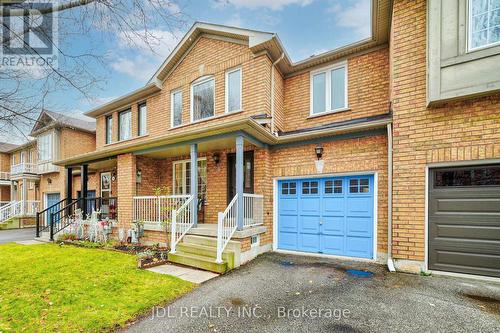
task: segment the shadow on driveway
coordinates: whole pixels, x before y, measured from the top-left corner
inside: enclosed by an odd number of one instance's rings
[[[206,283],[168,306],[153,309],[149,315],[124,330],[128,332],[346,332],[424,332],[432,331],[461,332],[469,331],[482,332],[500,332],[500,283],[448,277],[427,277],[398,273],[388,273],[385,267],[377,264],[269,253],[259,257],[247,265]]]

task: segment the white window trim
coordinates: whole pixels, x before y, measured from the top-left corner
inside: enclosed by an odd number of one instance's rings
[[[189,159],[183,159],[185,160],[181,160],[173,161],[172,168],[172,193],[175,195],[181,195],[184,193],[176,193],[176,182],[175,175],[176,165],[181,164],[186,164],[187,162],[191,162],[191,160]],[[186,172],[187,168],[185,167],[186,166],[182,167],[182,178],[183,180],[187,179],[186,176]],[[206,157],[198,157],[197,159],[198,163],[200,161],[206,161]],[[185,192],[185,188],[187,184],[184,184],[183,188],[183,192]],[[206,165],[207,167],[208,169],[208,165]]]
[[[242,84],[243,78],[242,71],[241,67],[237,67],[226,71],[225,76],[225,113],[234,113],[239,112],[243,110],[242,97],[243,97]],[[229,87],[228,83],[229,79],[229,74],[233,73],[239,71],[240,73],[240,86],[239,84],[240,92],[240,100],[239,102],[240,108],[236,110],[229,111],[229,94],[228,96],[229,91]]]
[[[194,123],[202,121],[209,119],[214,118],[216,114],[215,109],[215,101],[216,91],[215,76],[211,75],[207,76],[204,76],[192,82],[190,88],[190,123]],[[214,88],[213,99],[214,107],[214,111],[212,116],[196,120],[195,122],[194,117],[194,112],[193,114],[194,109],[193,88],[198,85],[206,82],[210,81],[213,80],[214,82],[213,86]]]
[[[471,5],[472,0],[467,0],[467,39],[466,37],[467,43],[467,52],[472,52],[477,51],[488,48],[500,45],[500,41],[493,43],[484,45],[473,48],[471,45],[472,45],[472,22],[473,24],[472,15],[472,3]],[[488,23],[489,21],[489,12],[491,11],[488,11]],[[489,30],[489,27],[486,29]]]
[[[170,92],[170,101],[171,115],[171,119],[170,123],[172,129],[173,128],[179,127],[183,125],[182,120],[183,99],[183,94],[182,89],[177,89]],[[174,125],[174,95],[178,93],[180,93],[181,99],[181,124],[177,125]]]
[[[113,125],[113,115],[106,115],[104,119],[105,123],[105,144],[109,144],[113,143],[113,133],[112,129]],[[112,126],[108,127],[108,120],[111,119],[111,125]],[[109,131],[109,142],[108,139],[108,129]]]
[[[347,61],[343,61],[330,66],[321,68],[310,72],[310,117],[313,117],[330,113],[334,113],[349,110],[348,91],[349,87],[348,76],[348,66]],[[335,109],[331,109],[331,71],[343,67],[345,68],[345,85],[344,94],[345,102],[344,107],[339,108]],[[322,112],[314,113],[313,104],[313,78],[315,75],[325,73],[325,84],[326,110]]]

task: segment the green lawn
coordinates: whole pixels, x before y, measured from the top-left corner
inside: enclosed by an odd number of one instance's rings
[[[149,312],[152,306],[169,301],[191,290],[194,285],[174,277],[136,269],[136,256],[110,251],[49,244],[27,246],[14,244],[0,245],[0,332],[99,332],[109,330],[139,315]]]

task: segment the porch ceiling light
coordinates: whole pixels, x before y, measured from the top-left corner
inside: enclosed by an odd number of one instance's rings
[[[212,155],[214,163],[217,165],[220,163],[220,154],[217,152],[213,153],[213,157]]]
[[[315,148],[315,152],[318,160],[320,160],[322,158],[323,152],[323,148],[321,144],[318,144]]]

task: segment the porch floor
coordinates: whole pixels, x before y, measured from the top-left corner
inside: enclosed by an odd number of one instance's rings
[[[213,237],[217,237],[217,224],[213,223],[198,223],[196,227],[192,227],[187,233],[187,234],[203,236]],[[237,230],[232,238],[238,239],[245,238],[260,234],[265,233],[268,228],[262,225],[247,227],[240,231]]]

